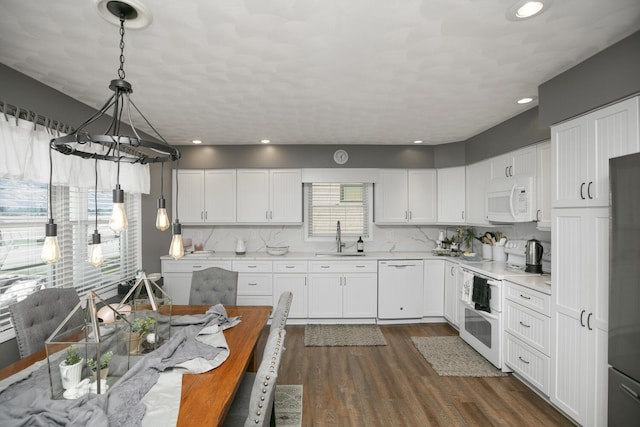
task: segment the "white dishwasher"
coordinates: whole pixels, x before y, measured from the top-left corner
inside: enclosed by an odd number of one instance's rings
[[[379,260],[378,265],[378,319],[394,319],[419,318],[423,316],[423,273],[424,265],[422,260]]]

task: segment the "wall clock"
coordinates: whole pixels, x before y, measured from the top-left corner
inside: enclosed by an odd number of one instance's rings
[[[348,154],[345,150],[341,149],[339,149],[335,151],[333,156],[334,160],[337,164],[345,164],[348,160]]]

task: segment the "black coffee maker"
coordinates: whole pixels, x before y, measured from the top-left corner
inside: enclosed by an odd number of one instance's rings
[[[534,273],[542,273],[542,266],[541,262],[543,253],[543,246],[537,239],[532,239],[527,241],[526,245],[525,258],[526,267],[525,268],[525,272]]]

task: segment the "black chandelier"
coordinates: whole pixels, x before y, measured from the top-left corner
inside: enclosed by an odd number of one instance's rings
[[[110,228],[118,234],[128,226],[124,207],[124,192],[120,185],[120,163],[123,162],[142,165],[177,161],[180,157],[180,152],[168,143],[153,126],[131,99],[132,86],[125,78],[124,64],[125,60],[124,51],[125,21],[138,19],[138,9],[125,1],[105,1],[106,9],[111,15],[108,20],[112,21],[115,16],[120,23],[120,49],[118,78],[110,81],[109,88],[114,92],[101,108],[69,134],[50,140],[50,148],[66,155],[73,155],[88,159],[111,161],[117,163],[117,175],[116,186],[113,192],[113,209],[109,224]],[[131,106],[155,134],[160,142],[141,138],[133,123]],[[104,134],[93,134],[86,128],[104,116],[109,120],[109,125]],[[162,232],[168,228],[164,223],[166,214],[163,193],[158,202],[158,215],[163,217],[156,225]],[[52,217],[47,225],[46,236],[56,238],[55,224]],[[128,125],[132,134],[124,136],[122,124]],[[43,258],[52,263],[58,259],[51,255],[45,256],[43,251]],[[180,222],[176,217],[174,227],[180,235]]]

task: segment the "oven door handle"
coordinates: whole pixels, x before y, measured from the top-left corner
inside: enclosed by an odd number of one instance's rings
[[[466,303],[463,303],[463,305],[472,310],[479,315],[486,318],[487,319],[499,320],[499,319],[498,315],[493,314],[480,310],[476,310],[474,306]]]

